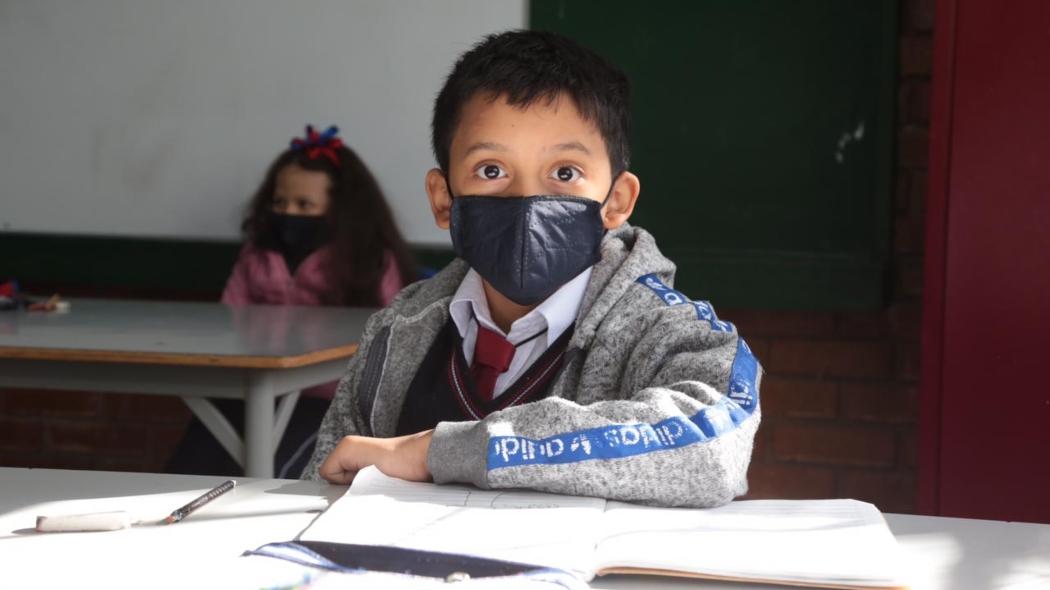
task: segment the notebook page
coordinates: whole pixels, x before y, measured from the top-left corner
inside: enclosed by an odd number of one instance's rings
[[[888,587],[900,586],[898,546],[880,513],[873,505],[853,500],[756,500],[734,502],[719,508],[703,510],[664,509],[610,502],[605,513],[603,534],[596,551],[599,571],[624,567],[670,570],[706,575],[766,580]]]
[[[548,566],[571,571],[583,578],[589,578],[592,572],[594,543],[599,534],[605,501],[600,499],[557,495],[525,491],[494,491],[465,486],[409,482],[388,477],[372,467],[358,473],[349,491],[331,506],[300,536],[301,540],[392,546],[470,555]]]

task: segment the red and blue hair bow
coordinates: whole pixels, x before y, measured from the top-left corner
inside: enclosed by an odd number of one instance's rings
[[[338,166],[340,162],[337,150],[343,146],[341,139],[337,137],[338,127],[333,125],[329,127],[322,133],[318,133],[311,125],[306,125],[306,138],[293,138],[290,143],[291,150],[304,151],[310,159],[316,159],[321,156],[325,157]]]

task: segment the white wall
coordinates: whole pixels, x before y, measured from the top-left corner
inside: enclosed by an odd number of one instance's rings
[[[435,228],[424,200],[423,175],[434,163],[428,144],[431,103],[455,58],[486,33],[525,26],[525,0],[39,0],[0,0],[0,229],[9,231],[218,239],[236,238],[243,206],[257,186],[267,165],[307,123],[340,125],[341,134],[377,175],[410,242],[447,245],[447,234]]]

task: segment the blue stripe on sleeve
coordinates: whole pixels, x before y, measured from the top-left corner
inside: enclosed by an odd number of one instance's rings
[[[649,274],[639,277],[636,281],[646,286],[659,296],[667,305],[677,305],[691,302],[690,299],[680,292],[669,287],[662,282],[656,274]]]
[[[670,306],[682,304],[688,304],[692,305],[697,315],[697,319],[708,322],[713,331],[724,332],[731,332],[735,329],[732,323],[719,320],[712,305],[706,301],[693,301],[679,291],[671,288],[662,282],[656,274],[646,274],[635,281],[647,287],[660,297],[665,304]]]
[[[590,460],[605,460],[629,457],[658,451],[674,449],[711,440],[733,431],[750,416],[758,406],[758,363],[743,339],[738,339],[737,351],[730,372],[729,393],[715,404],[704,408],[691,417],[674,417],[652,424],[645,423],[617,424],[565,433],[541,439],[513,436],[493,436],[489,441],[487,464],[488,470],[537,464],[548,465],[575,463]]]

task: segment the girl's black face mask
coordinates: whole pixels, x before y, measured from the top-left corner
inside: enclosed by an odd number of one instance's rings
[[[270,211],[270,225],[273,233],[272,238],[285,260],[289,269],[292,273],[305,258],[329,240],[329,234],[327,220],[324,216],[303,216],[282,214]]]
[[[562,286],[601,259],[600,244],[605,232],[600,211],[604,204],[588,198],[568,195],[537,195],[520,197],[470,196],[453,196],[450,230],[454,251],[499,292],[518,305],[530,306],[541,302]]]

